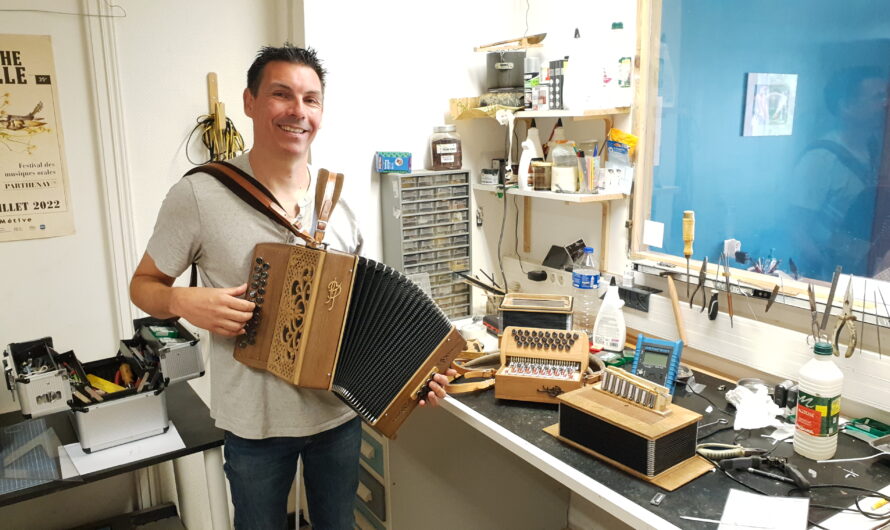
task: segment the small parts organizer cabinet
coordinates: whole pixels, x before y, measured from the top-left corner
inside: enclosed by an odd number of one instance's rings
[[[455,319],[470,316],[471,293],[468,287],[455,272],[470,271],[470,214],[469,172],[461,170],[449,171],[420,171],[407,174],[381,173],[381,192],[384,257],[384,262],[402,272],[423,286],[425,275],[428,276],[431,296],[450,319]]]

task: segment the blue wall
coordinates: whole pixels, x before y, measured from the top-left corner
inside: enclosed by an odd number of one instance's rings
[[[826,219],[821,204],[829,199],[842,177],[836,174],[808,174],[804,182],[799,175],[801,158],[814,142],[839,126],[842,120],[827,108],[825,90],[829,81],[845,74],[851,66],[876,65],[885,81],[890,57],[890,10],[885,0],[857,0],[841,3],[825,0],[747,1],[667,0],[663,1],[660,91],[665,103],[661,119],[659,165],[654,168],[652,219],[665,223],[664,252],[682,256],[682,210],[692,209],[696,216],[695,259],[718,259],[725,238],[742,240],[742,249],[756,258],[770,254],[782,260],[780,268],[786,272],[791,257],[805,276],[829,280],[835,264],[843,263],[845,272],[862,275],[866,274],[868,252],[848,245],[845,239],[870,238],[874,209],[874,200],[841,215],[844,235],[828,234],[811,228]],[[747,73],[798,74],[793,134],[789,136],[742,137]],[[884,115],[877,123],[868,125],[861,137],[883,134]],[[877,170],[870,175],[873,196]]]

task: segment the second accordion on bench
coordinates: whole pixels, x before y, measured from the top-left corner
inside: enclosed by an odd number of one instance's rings
[[[252,259],[247,298],[257,304],[253,318],[247,323],[246,334],[236,338],[235,358],[246,365],[268,371],[299,387],[331,390],[354,409],[367,423],[390,438],[428,390],[427,383],[436,372],[444,373],[455,356],[465,348],[465,342],[446,316],[418,286],[394,269],[369,259],[335,251],[275,243],[264,243],[256,245]]]

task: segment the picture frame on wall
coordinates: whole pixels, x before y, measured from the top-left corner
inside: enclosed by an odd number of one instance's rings
[[[743,136],[779,136],[792,135],[797,82],[797,74],[752,73],[748,73],[744,119]]]

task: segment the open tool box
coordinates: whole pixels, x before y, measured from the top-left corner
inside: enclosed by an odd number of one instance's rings
[[[197,343],[198,339],[177,321],[148,318],[134,321],[135,333],[134,338],[121,341],[121,347],[115,356],[82,364],[72,351],[60,353],[53,349],[51,337],[9,345],[3,359],[8,388],[19,398],[23,414],[28,418],[69,410],[83,450],[88,453],[166,432],[169,426],[164,389],[170,384],[204,375],[203,362]]]
[[[121,341],[120,354],[135,361],[141,366],[159,365],[168,385],[202,376],[205,374],[203,360],[197,338],[176,319],[164,320],[149,317],[134,320],[135,336]]]
[[[7,387],[20,401],[22,414],[27,418],[38,417],[68,409],[72,395],[66,370],[58,365],[56,358],[58,354],[53,347],[52,337],[45,337],[32,341],[9,344],[3,353],[3,364]]]

